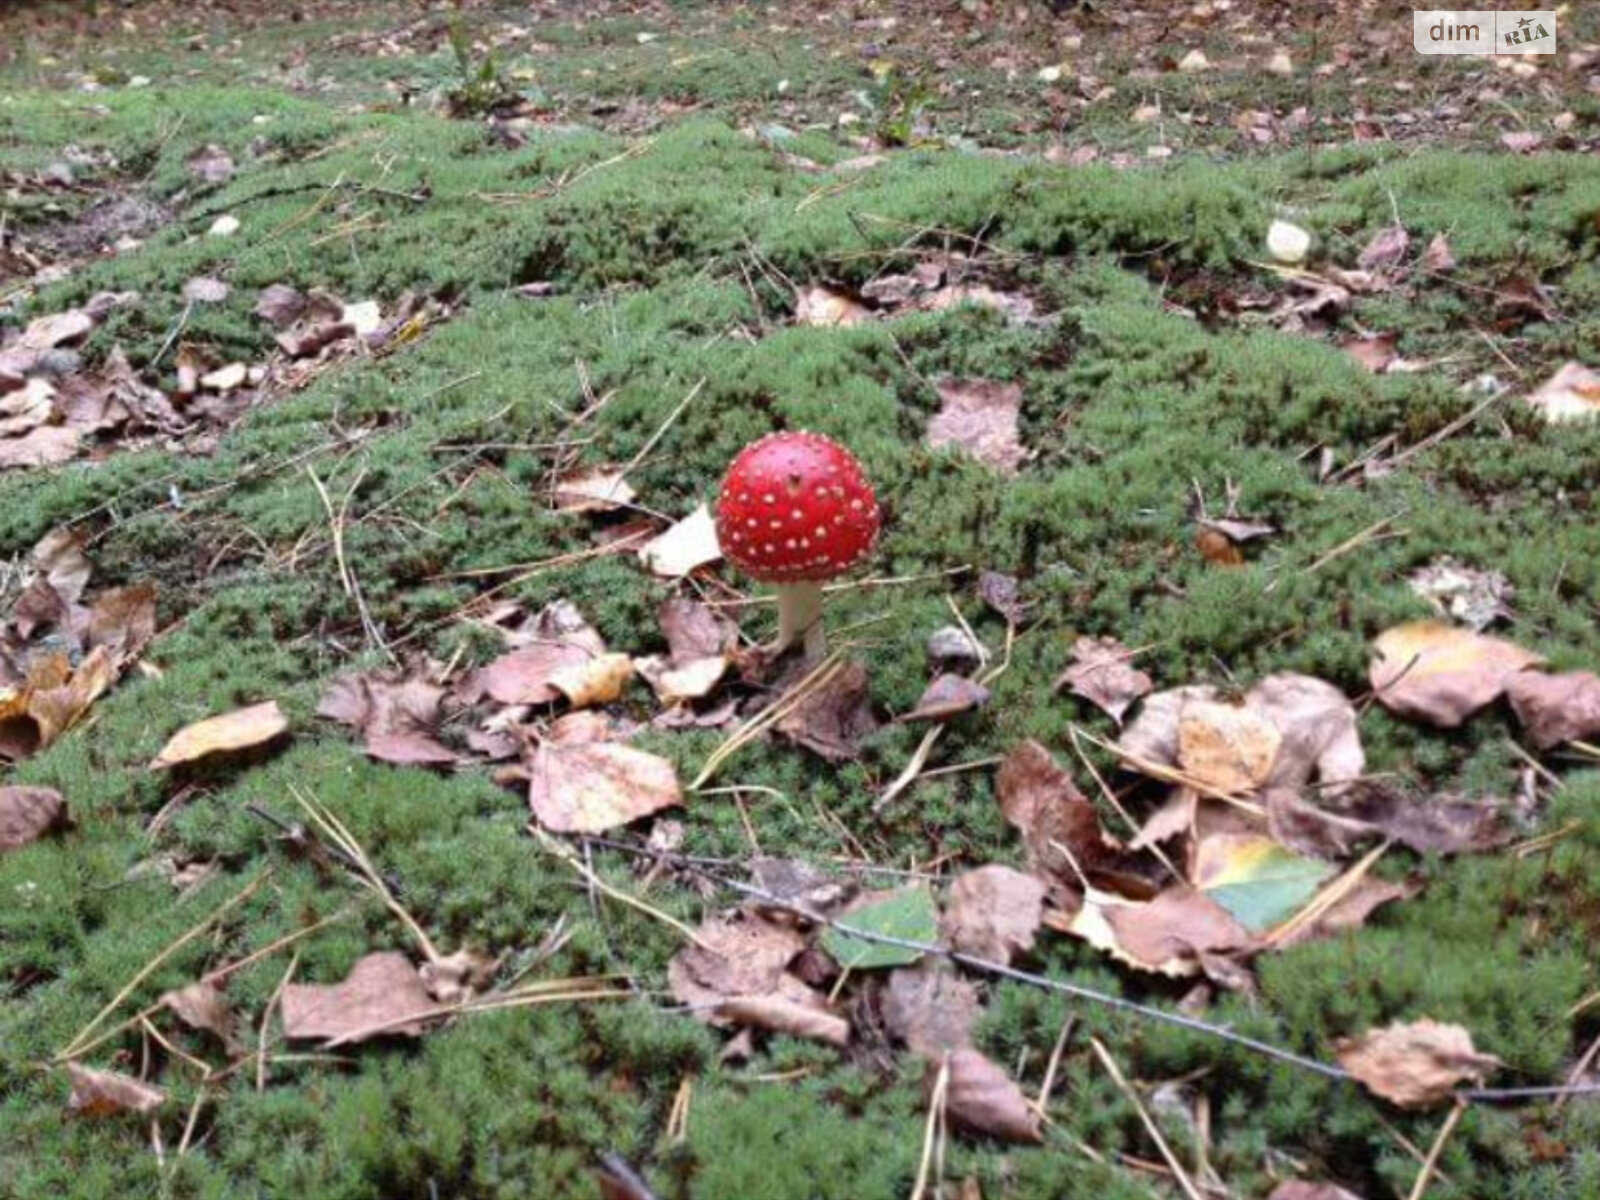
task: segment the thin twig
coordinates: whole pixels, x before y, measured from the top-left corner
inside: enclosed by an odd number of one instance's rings
[[[1146,1108],[1110,1053],[1098,1039],[1090,1038],[1090,1044],[1107,1072],[1132,1105],[1188,1200],[1203,1200],[1201,1194],[1185,1170]]]
[[[1421,1168],[1414,1184],[1408,1196],[1408,1200],[1423,1200],[1445,1145],[1467,1108],[1467,1101],[1459,1098],[1445,1120]]]

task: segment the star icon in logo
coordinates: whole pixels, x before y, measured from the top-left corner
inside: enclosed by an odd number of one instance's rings
[[[1533,23],[1529,18],[1523,17],[1518,23],[1518,29],[1523,28]]]

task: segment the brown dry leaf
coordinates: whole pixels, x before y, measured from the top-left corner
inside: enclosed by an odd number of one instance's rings
[[[81,443],[81,436],[76,429],[62,426],[42,426],[22,437],[0,440],[0,469],[29,468],[58,465],[77,456]]]
[[[326,985],[291,983],[282,990],[280,1013],[285,1036],[292,1040],[320,1040],[329,1045],[354,1044],[379,1036],[419,1036],[445,1011],[429,994],[415,965],[402,953],[390,951],[368,954],[356,962],[342,982]]]
[[[165,1102],[167,1095],[163,1089],[119,1073],[91,1069],[69,1061],[65,1066],[71,1085],[69,1104],[70,1111],[84,1116],[97,1118],[129,1113],[142,1116],[154,1112]]]
[[[186,164],[191,173],[205,183],[218,184],[225,182],[232,177],[236,170],[234,161],[226,149],[214,144],[208,144],[189,158]]]
[[[156,589],[154,584],[144,583],[103,591],[98,594],[88,613],[87,643],[91,647],[105,647],[122,665],[139,654],[156,634]]]
[[[1394,267],[1402,262],[1409,248],[1410,238],[1403,226],[1394,225],[1381,230],[1362,251],[1358,259],[1360,269],[1371,271],[1382,270]]]
[[[1001,314],[1012,324],[1028,324],[1037,322],[1037,308],[1033,300],[1021,294],[998,291],[982,284],[956,284],[943,287],[931,292],[917,301],[915,307],[918,311],[941,312],[967,304],[992,309]]]
[[[548,740],[537,747],[527,766],[528,794],[531,809],[542,828],[559,833],[603,833],[682,802],[681,787],[671,761],[639,749],[608,742],[554,744]]]
[[[977,590],[979,598],[1010,625],[1021,625],[1028,606],[1022,601],[1020,583],[1015,576],[997,571],[985,569],[980,574]]]
[[[946,1112],[951,1120],[971,1131],[1009,1142],[1031,1144],[1043,1141],[1039,1114],[1013,1079],[1001,1068],[974,1048],[960,1048],[951,1053],[946,1060],[949,1073],[945,1102]],[[929,1087],[940,1069],[939,1063],[929,1062],[927,1083]]]
[[[1361,776],[1365,770],[1365,757],[1358,730],[1358,717],[1354,706],[1336,686],[1311,676],[1287,673],[1262,678],[1246,695],[1246,702],[1275,726],[1281,738],[1266,787],[1300,787],[1315,777],[1325,786],[1324,795],[1336,795],[1344,784]]]
[[[938,675],[927,687],[914,709],[902,715],[899,720],[903,722],[918,722],[922,721],[943,722],[965,714],[985,705],[991,696],[989,690],[967,677],[951,673]]]
[[[631,505],[638,495],[616,467],[602,467],[577,469],[563,474],[555,482],[552,498],[554,510],[566,513],[606,513]]]
[[[1220,531],[1203,525],[1195,534],[1195,546],[1207,561],[1219,566],[1230,567],[1242,567],[1245,563],[1245,559],[1236,542]]]
[[[1255,938],[1224,908],[1202,892],[1185,887],[1171,887],[1145,903],[1100,903],[1099,914],[1114,937],[1114,946],[1101,946],[1121,961],[1140,968],[1170,975],[1197,974],[1201,968],[1201,956],[1230,954],[1252,948]],[[1092,917],[1081,921],[1087,927]],[[1085,911],[1091,907],[1086,899]]]
[[[1407,584],[1413,592],[1427,601],[1439,614],[1453,619],[1480,633],[1497,620],[1511,617],[1510,602],[1516,592],[1504,574],[1498,571],[1476,568],[1457,562],[1451,555],[1441,555],[1407,576]]]
[[[1031,950],[1042,919],[1047,887],[1038,878],[996,863],[963,873],[952,882],[941,925],[945,937],[952,949],[1008,965],[1015,956]]]
[[[709,695],[726,673],[729,662],[723,655],[692,659],[675,666],[668,659],[661,656],[652,656],[634,660],[634,666],[650,685],[664,705],[677,705]]]
[[[1474,798],[1447,794],[1430,797],[1418,796],[1380,779],[1355,784],[1338,800],[1338,814],[1367,824],[1386,837],[1392,838],[1418,853],[1447,855],[1485,851],[1508,843],[1515,834],[1507,819],[1507,804],[1493,798]]]
[[[1033,871],[1078,887],[1080,871],[1115,888],[1146,896],[1156,891],[1135,859],[1104,834],[1094,808],[1043,745],[1029,739],[1015,747],[1002,762],[996,780],[997,796],[1005,819],[1022,835]]]
[[[1339,347],[1350,357],[1369,372],[1380,374],[1390,369],[1400,358],[1397,347],[1398,333],[1388,332],[1369,336],[1347,338],[1339,343]]]
[[[658,614],[661,630],[667,641],[670,655],[676,665],[697,659],[721,655],[737,637],[737,627],[715,609],[706,604],[681,597],[670,597],[661,604]]]
[[[57,413],[56,389],[43,378],[34,377],[27,380],[22,387],[0,397],[0,438],[17,438],[52,421]]]
[[[56,789],[34,786],[0,786],[0,851],[16,849],[38,839],[65,821],[67,808],[65,798]]]
[[[585,708],[617,701],[634,675],[633,661],[626,653],[610,652],[594,656],[580,663],[572,663],[550,671],[548,684],[563,694],[574,708]]]
[[[707,505],[703,503],[692,512],[642,547],[638,553],[647,570],[659,577],[673,579],[686,575],[701,567],[719,561],[722,557],[714,520]]]
[[[800,325],[823,327],[846,327],[872,320],[872,311],[845,292],[823,285],[813,285],[799,290],[796,295],[795,322]]]
[[[1193,789],[1180,785],[1173,788],[1161,806],[1147,818],[1136,836],[1130,843],[1130,849],[1138,851],[1193,831],[1200,797]]]
[[[1437,233],[1430,241],[1422,256],[1422,264],[1425,270],[1435,273],[1447,273],[1456,269],[1457,263],[1445,234]]]
[[[160,997],[160,1004],[171,1011],[192,1029],[213,1034],[226,1045],[232,1045],[234,1040],[235,1018],[224,994],[216,985],[205,980],[199,980],[180,989],[167,992]]]
[[[1194,699],[1183,706],[1179,719],[1177,756],[1180,767],[1198,783],[1221,792],[1249,792],[1261,786],[1271,774],[1282,739],[1277,727],[1263,714],[1248,704],[1236,704]]]
[[[93,330],[97,322],[95,318],[81,309],[70,309],[62,312],[41,316],[31,321],[12,348],[37,352],[50,350],[62,345],[80,340]]]
[[[307,298],[295,288],[282,284],[272,284],[261,291],[253,311],[254,315],[279,328],[290,326],[306,312]]]
[[[1052,685],[1057,692],[1067,687],[1076,695],[1099,707],[1119,724],[1134,701],[1152,691],[1155,685],[1148,674],[1132,666],[1133,652],[1115,637],[1079,637],[1072,647],[1072,662]]]
[[[215,304],[225,301],[230,291],[229,285],[224,281],[211,277],[200,276],[189,279],[185,284],[181,293],[184,300],[190,303]]]
[[[1600,675],[1585,670],[1555,674],[1525,671],[1512,676],[1505,691],[1515,714],[1535,749],[1547,750],[1563,743],[1600,737]]]
[[[1361,927],[1372,913],[1385,904],[1414,897],[1422,891],[1421,884],[1405,881],[1391,881],[1365,876],[1351,889],[1313,921],[1274,941],[1274,948],[1284,948],[1315,939],[1330,937]]]
[[[1446,729],[1458,726],[1470,715],[1498,698],[1513,675],[1544,659],[1509,642],[1432,620],[1409,623],[1386,630],[1377,640],[1369,678],[1377,699],[1389,711]]]
[[[166,744],[149,766],[153,770],[191,763],[216,754],[228,754],[264,745],[283,735],[289,727],[288,720],[276,701],[268,701],[190,724],[179,730]]]
[[[1499,1058],[1476,1051],[1469,1032],[1462,1027],[1425,1018],[1411,1023],[1394,1023],[1336,1043],[1338,1062],[1374,1094],[1404,1108],[1425,1108],[1453,1099],[1455,1089],[1467,1081],[1481,1086],[1486,1075],[1501,1065]]]
[[[839,1047],[849,1044],[851,1032],[850,1021],[815,1004],[796,1000],[782,995],[771,995],[729,997],[717,1006],[717,1015],[739,1024],[816,1040]]]
[[[1500,137],[1501,144],[1514,153],[1523,154],[1528,154],[1538,149],[1543,143],[1543,136],[1536,131],[1522,130],[1504,132]]]
[[[35,687],[27,699],[27,712],[37,727],[40,750],[49,747],[82,718],[96,700],[108,690],[116,680],[117,668],[105,647],[95,647],[71,672],[70,677],[60,682]]]
[[[890,972],[881,1000],[882,1014],[886,1030],[917,1054],[930,1058],[971,1045],[971,1029],[982,1012],[976,987],[941,961],[926,961],[913,967],[897,968]]]
[[[523,645],[469,674],[457,690],[462,700],[470,703],[485,695],[501,704],[548,704],[560,699],[561,691],[550,681],[555,672],[567,667],[582,667],[607,651],[603,640],[569,601],[558,600],[541,611],[527,629],[512,635],[513,641],[523,641]]]
[[[934,449],[956,445],[982,462],[1008,475],[1016,474],[1026,454],[1020,440],[1020,415],[1022,392],[1020,384],[970,378],[938,380],[934,385],[941,399],[941,410],[928,421],[926,443]]]
[[[1216,699],[1216,689],[1208,685],[1191,685],[1155,692],[1146,696],[1135,719],[1123,730],[1115,745],[1133,769],[1144,770],[1150,767],[1173,769],[1177,768],[1180,718],[1185,706],[1191,702],[1210,702]]]
[[[1591,420],[1600,414],[1600,373],[1579,362],[1567,362],[1553,376],[1527,396],[1526,402],[1541,414],[1547,422],[1553,424]]]
[[[1360,1197],[1334,1184],[1325,1182],[1287,1181],[1276,1187],[1267,1200],[1362,1200]]]
[[[381,761],[402,765],[451,764],[459,757],[436,739],[446,690],[418,675],[396,670],[378,670],[337,677],[325,692],[318,705],[317,714],[353,728],[362,735],[368,755]]]
[[[782,717],[775,726],[777,732],[831,761],[852,759],[860,755],[860,742],[878,729],[878,723],[872,712],[866,667],[858,661],[849,661],[834,672],[823,686],[812,691]],[[802,662],[797,669],[803,671],[806,667]]]

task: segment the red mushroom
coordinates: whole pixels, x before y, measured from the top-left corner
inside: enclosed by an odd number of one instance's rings
[[[817,657],[826,649],[821,618],[823,582],[847,571],[869,552],[879,529],[880,515],[874,493],[858,460],[847,449],[822,435],[801,431],[768,435],[748,445],[736,456],[724,479],[716,505],[717,536],[724,556],[755,579],[775,583],[779,609],[779,636],[770,649],[777,653],[803,639],[807,655]]]

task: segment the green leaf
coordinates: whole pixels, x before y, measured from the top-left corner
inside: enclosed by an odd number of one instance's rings
[[[1198,850],[1194,874],[1197,886],[1254,933],[1279,924],[1300,909],[1315,893],[1333,869],[1327,864],[1295,854],[1268,838],[1249,835],[1217,835],[1204,840]]]
[[[938,935],[938,916],[931,893],[923,886],[912,886],[883,896],[841,915],[841,922],[865,932],[926,943],[936,942]],[[922,956],[921,952],[898,946],[869,941],[830,927],[823,935],[823,946],[847,970],[869,970],[908,965],[917,962]]]

